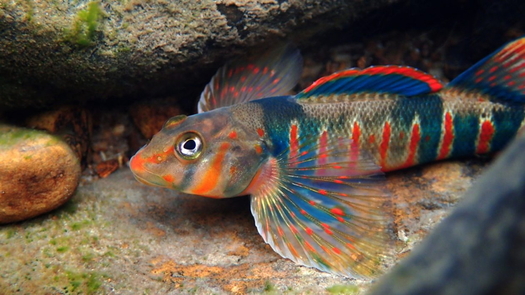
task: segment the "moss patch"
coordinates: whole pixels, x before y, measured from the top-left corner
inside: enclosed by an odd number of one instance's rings
[[[96,272],[81,272],[71,271],[67,270],[63,274],[59,276],[55,276],[54,281],[59,282],[67,279],[67,285],[63,289],[65,292],[91,294],[95,293],[99,289],[102,284],[102,280],[106,277],[104,274],[100,274]]]
[[[87,8],[78,12],[76,16],[75,20],[70,30],[66,30],[66,40],[81,47],[87,47],[95,45],[95,39],[96,33],[102,24],[103,18],[103,12],[100,6],[99,2],[94,1],[87,4]]]
[[[276,289],[274,285],[269,281],[266,281],[264,285],[264,291],[267,292],[272,292],[276,291]]]
[[[32,139],[45,133],[34,130],[21,128],[0,127],[0,145],[12,145],[23,140]]]
[[[326,288],[326,292],[327,291],[331,294],[345,294],[352,295],[357,294],[359,293],[359,289],[357,286],[353,285],[336,285]]]

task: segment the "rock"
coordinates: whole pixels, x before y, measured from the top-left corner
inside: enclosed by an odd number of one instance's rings
[[[329,0],[321,1],[275,0],[165,1],[161,0],[141,1],[69,1],[63,0],[49,1],[17,0],[0,4],[0,94],[0,108],[43,107],[55,102],[101,100],[129,101],[141,98],[157,97],[177,94],[182,102],[194,99],[215,70],[227,60],[248,50],[270,45],[278,39],[287,39],[297,43],[305,42],[322,44],[321,38],[331,35],[333,39],[356,39],[385,30],[398,30],[405,33],[410,28],[430,25],[436,27],[446,24],[454,23],[449,33],[463,30],[462,35],[467,36],[455,51],[474,58],[467,63],[474,62],[505,41],[513,38],[508,31],[510,26],[521,23],[525,2],[518,0],[503,0],[494,5],[492,1],[426,1],[386,0],[352,1]],[[326,34],[327,30],[347,25],[347,33],[338,31]],[[464,70],[464,62],[459,60],[453,69]],[[524,33],[519,24],[513,35]],[[455,56],[454,52],[444,53]]]
[[[170,118],[183,113],[181,110],[172,99],[163,99],[161,100],[155,100],[147,102],[134,104],[130,108],[130,114],[134,123],[139,129],[141,133],[145,138],[150,139],[161,130],[166,121]]]
[[[525,294],[525,158],[522,153],[525,149],[525,132],[518,137],[466,194],[462,201],[452,213],[415,249],[411,255],[378,283],[369,294],[393,295],[422,294],[461,294],[465,295],[484,294]]]
[[[64,0],[50,1],[30,1],[7,2],[0,5],[0,27],[2,31],[0,42],[0,107],[46,106],[52,102],[70,100],[86,100],[131,97],[151,97],[171,93],[178,93],[197,84],[199,88],[224,61],[250,48],[293,33],[293,40],[304,40],[316,33],[359,18],[366,13],[402,0],[341,1],[337,0],[317,1],[251,1],[246,0],[196,1],[87,1],[73,2]]]
[[[62,106],[53,110],[39,113],[30,117],[26,120],[26,125],[31,128],[45,130],[50,133],[58,136],[68,143],[82,163],[85,163],[90,151],[92,128],[92,121],[90,112],[86,109],[74,106]]]
[[[104,178],[108,176],[112,173],[114,172],[122,166],[122,163],[117,159],[111,159],[96,164],[95,168],[95,172],[99,177]]]
[[[0,223],[9,223],[28,219],[50,211],[65,203],[73,194],[78,184],[80,175],[80,166],[78,158],[66,143],[55,137],[39,131],[0,125]]]

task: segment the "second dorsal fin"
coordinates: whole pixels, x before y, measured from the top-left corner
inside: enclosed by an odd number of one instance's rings
[[[414,68],[403,66],[376,66],[363,69],[350,69],[335,73],[331,75],[320,78],[311,85],[296,96],[297,99],[304,99],[323,95],[344,94],[372,93],[395,94],[409,96],[431,93],[440,90],[443,86],[441,82],[431,75],[423,72]]]
[[[503,102],[510,102],[522,104],[525,103],[525,36],[508,43],[492,54],[483,59],[450,82],[446,88],[452,88],[477,91],[491,96],[491,98]]]

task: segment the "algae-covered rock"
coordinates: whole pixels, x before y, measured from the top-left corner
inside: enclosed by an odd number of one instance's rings
[[[38,131],[0,125],[0,223],[9,223],[24,220],[51,211],[66,202],[72,195],[77,187],[80,175],[80,166],[78,158],[66,143],[51,135]]]
[[[210,74],[218,64],[249,47],[292,34],[294,40],[303,40],[315,33],[354,20],[375,9],[389,5],[400,0],[343,1],[337,0],[316,1],[240,0],[167,1],[159,0],[144,1],[87,0],[73,1],[60,0],[50,1],[16,0],[12,1],[0,1],[0,82],[0,108],[34,106],[44,106],[56,100],[77,100],[156,96],[168,93],[180,93],[180,89],[204,82],[210,78],[200,75],[207,69]]]

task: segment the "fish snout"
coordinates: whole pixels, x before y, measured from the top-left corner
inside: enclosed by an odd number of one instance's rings
[[[148,168],[148,160],[144,158],[140,152],[140,151],[131,158],[129,162],[129,166],[136,180],[144,184],[149,185],[163,187],[172,187],[173,184],[168,181],[159,175],[151,172]]]

